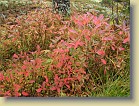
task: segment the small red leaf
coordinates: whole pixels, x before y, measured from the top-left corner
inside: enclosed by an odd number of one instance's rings
[[[43,76],[45,77],[45,82],[48,83],[48,77],[47,76]]]
[[[106,64],[106,60],[105,59],[101,59],[101,62],[105,65]]]
[[[19,72],[17,71],[18,76],[19,75],[22,75],[23,73],[24,72]]]
[[[80,41],[80,39],[75,43],[74,48],[75,49],[79,46],[83,46],[84,43]]]
[[[89,35],[85,35],[85,37],[89,42],[90,40],[90,36]]]
[[[96,26],[97,28],[101,25],[101,21],[97,18],[99,17],[94,16],[93,18],[93,22]]]
[[[52,43],[48,46],[51,48],[55,47]]]
[[[34,83],[35,81],[34,80],[30,80],[29,84],[30,83]]]
[[[41,64],[42,62],[43,61],[39,58],[36,58],[35,62],[38,64]]]
[[[23,70],[24,70],[28,67],[24,65],[20,68]]]
[[[46,90],[46,85],[47,85],[45,81],[43,81],[42,86],[41,86],[43,90]]]
[[[26,61],[23,61],[24,66],[25,65],[28,65],[29,63],[29,62],[25,60]]]
[[[55,66],[58,68],[62,67],[63,64],[64,63],[60,62]]]
[[[85,70],[82,68],[80,68],[79,71],[80,72],[83,74],[86,74]]]
[[[56,87],[52,87],[52,88],[49,89],[53,91],[56,90]]]
[[[36,90],[38,93],[42,91],[42,88],[39,88]]]
[[[63,30],[67,29],[67,28],[66,24],[65,26],[59,29],[59,30]]]
[[[77,34],[78,33],[74,30],[69,28],[69,32]]]
[[[4,85],[0,85],[0,88],[4,88],[5,86]]]
[[[104,56],[105,55],[105,51],[101,50],[97,50],[99,51],[95,52],[99,55],[103,55]]]
[[[119,35],[122,35],[124,33],[121,31],[120,30]]]
[[[38,52],[39,54],[41,49],[39,45],[38,44],[37,47],[36,47]]]
[[[126,43],[130,41],[129,37],[128,37],[124,39],[123,42],[124,43]]]
[[[12,94],[10,92],[12,91],[9,90],[3,94],[6,96],[10,96]]]
[[[18,59],[18,55],[14,54],[13,57],[14,58]]]
[[[28,93],[23,91],[22,94],[24,96],[28,96],[29,94]]]
[[[59,82],[59,87],[62,87],[63,86],[63,82],[61,82],[63,81]]]
[[[11,81],[9,77],[5,77],[5,80],[9,82],[10,81]]]
[[[105,68],[104,73],[104,75],[106,75],[106,71],[107,72]]]
[[[111,46],[112,50],[115,50],[115,47],[113,46]]]
[[[54,77],[55,82],[59,82],[57,81],[60,80],[57,74],[55,74],[55,79]]]
[[[40,68],[41,66],[42,60],[39,58],[38,58],[34,61],[37,63],[35,67],[36,68]]]
[[[80,75],[79,76],[78,74],[77,78],[80,82],[82,78]]]
[[[119,47],[120,52],[121,51],[125,50],[125,48],[121,47]]]
[[[113,37],[109,36],[110,37],[104,37],[103,39],[104,41],[108,41],[113,40]]]
[[[67,88],[70,89],[70,86],[66,84]]]
[[[4,80],[4,77],[2,73],[0,73],[0,81]]]
[[[59,40],[60,42],[61,36],[58,37],[55,38],[57,39],[51,39],[51,40],[54,44],[58,43]]]
[[[24,73],[25,77],[29,76],[29,72],[25,71]]]
[[[102,14],[100,14],[98,18],[100,19],[98,20],[103,20],[104,19],[104,15]]]
[[[57,92],[60,93],[60,88],[57,88]]]
[[[20,78],[19,81],[19,83],[22,83],[23,82],[23,78]]]
[[[19,91],[21,88],[21,86],[17,84],[14,84],[15,91]]]
[[[15,94],[16,97],[19,97],[21,94],[20,93],[16,91]]]

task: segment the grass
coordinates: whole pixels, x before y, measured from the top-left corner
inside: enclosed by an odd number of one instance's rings
[[[118,78],[114,81],[109,81],[104,85],[99,88],[103,89],[101,91],[96,93],[97,92],[93,93],[92,92],[92,96],[101,97],[129,97],[130,95],[130,80],[127,75],[125,78],[121,78],[121,77]]]

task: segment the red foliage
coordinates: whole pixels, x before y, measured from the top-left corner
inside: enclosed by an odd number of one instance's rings
[[[24,96],[28,96],[29,94],[28,93],[23,91],[22,94]]]
[[[38,94],[39,93],[42,91],[42,88],[39,88],[36,90]]]
[[[35,11],[34,13],[29,13],[26,17],[26,19],[16,20],[18,24],[15,26],[9,26],[11,31],[10,35],[15,35],[11,37],[16,41],[15,46],[21,51],[12,55],[12,59],[16,59],[16,61],[11,61],[10,66],[5,72],[0,72],[0,82],[1,86],[0,95],[5,96],[61,96],[62,94],[66,96],[85,96],[92,95],[93,90],[98,86],[93,87],[94,79],[91,77],[94,75],[106,75],[112,72],[108,70],[118,71],[120,66],[120,70],[125,70],[124,61],[126,61],[125,57],[120,56],[127,53],[129,45],[130,37],[128,32],[126,26],[122,26],[118,29],[120,36],[118,35],[116,31],[112,30],[112,26],[107,23],[103,15],[95,16],[89,12],[85,14],[75,15],[71,16],[71,20],[63,21],[59,15],[55,15],[47,11],[43,11],[39,12]],[[15,33],[14,29],[18,30]],[[42,52],[44,51],[50,51],[48,52]],[[94,69],[96,71],[90,71]]]
[[[101,59],[101,61],[105,66],[106,64],[106,60],[105,59]]]
[[[95,52],[99,55],[104,56],[105,55],[105,51],[101,50],[97,50],[99,51]]]

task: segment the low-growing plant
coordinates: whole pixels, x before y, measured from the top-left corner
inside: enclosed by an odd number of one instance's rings
[[[108,19],[103,16],[102,14],[98,16],[88,12],[86,13],[72,13],[70,19],[63,20],[60,15],[54,14],[48,9],[37,9],[16,20],[16,25],[2,26],[3,32],[0,31],[1,35],[1,44],[0,48],[4,52],[0,52],[0,56],[3,57],[1,61],[3,65],[7,57],[9,61],[7,66],[2,67],[0,73],[0,96],[28,96],[32,97],[36,96],[43,97],[57,97],[66,96],[87,97],[92,96],[96,93],[102,91],[102,89],[98,90],[97,87],[107,85],[109,81],[114,81],[126,74],[129,79],[129,56],[130,54],[129,49],[130,45],[129,41],[130,41],[129,27],[124,24],[116,26],[116,30],[108,23]],[[9,43],[5,43],[6,40]]]

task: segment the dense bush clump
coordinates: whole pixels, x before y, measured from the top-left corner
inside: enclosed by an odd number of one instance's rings
[[[39,96],[52,97],[71,96],[84,97],[93,96],[93,94],[102,91],[100,86],[107,84],[108,81],[114,81],[118,78],[127,75],[129,78],[129,54],[130,40],[129,27],[124,24],[116,26],[116,30],[108,23],[108,19],[105,18],[102,14],[97,16],[90,13],[79,13],[81,14],[73,13],[69,19],[64,20],[61,16],[52,13],[50,9],[37,9],[15,20],[16,24],[14,25],[6,25],[0,27],[0,63],[3,65],[0,65],[0,96]]]

